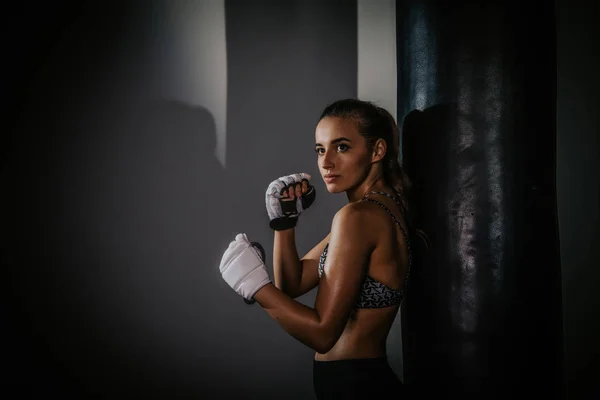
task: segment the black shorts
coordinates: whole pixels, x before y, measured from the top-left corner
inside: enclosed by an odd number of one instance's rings
[[[330,361],[320,361],[314,360],[313,367],[313,386],[318,400],[331,399],[360,399],[365,400],[391,394],[395,398],[401,398],[404,393],[404,386],[391,368],[385,356],[380,358],[354,359]]]

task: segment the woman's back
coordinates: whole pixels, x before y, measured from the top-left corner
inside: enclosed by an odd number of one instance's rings
[[[368,282],[363,282],[357,305],[347,323],[341,336],[332,349],[325,354],[316,353],[315,359],[322,361],[349,359],[382,357],[386,355],[386,343],[388,335],[399,308],[409,271],[410,259],[410,245],[404,232],[408,232],[400,207],[395,201],[384,194],[373,193],[356,205],[362,213],[366,213],[368,222],[361,233],[367,238],[375,238],[375,245],[368,262],[365,278]],[[326,256],[325,250],[323,260]]]

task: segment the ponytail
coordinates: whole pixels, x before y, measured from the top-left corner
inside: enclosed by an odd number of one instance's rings
[[[387,125],[387,131],[391,132],[391,136],[385,135],[388,146],[386,155],[383,164],[383,170],[384,178],[389,185],[392,186],[394,193],[398,198],[404,210],[405,214],[408,214],[409,210],[408,198],[410,189],[412,185],[408,175],[405,173],[398,160],[399,156],[399,129],[393,117],[388,111],[381,107],[377,107],[378,111],[386,121]]]
[[[390,157],[386,162],[384,176],[389,185],[391,186],[395,194],[399,200],[407,215],[409,212],[409,204],[408,200],[412,183],[408,176],[404,171],[399,162],[397,157]]]
[[[424,242],[429,251],[431,244],[428,235],[422,230],[415,227],[414,220],[414,216],[409,205],[410,191],[412,187],[412,182],[402,167],[399,162],[399,129],[392,115],[385,109],[378,107],[380,112],[387,119],[392,132],[391,142],[391,148],[389,148],[383,167],[384,178],[391,187],[398,199],[402,207],[406,222],[410,231],[420,237]]]

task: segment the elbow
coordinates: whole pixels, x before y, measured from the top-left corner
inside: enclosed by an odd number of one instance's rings
[[[321,354],[325,354],[329,352],[336,344],[338,340],[341,335],[331,331],[326,331],[319,335],[319,339],[313,348],[317,353]]]
[[[318,345],[314,346],[313,345],[313,350],[320,354],[325,354],[329,352],[333,347],[335,343],[331,344],[332,343],[319,343]]]

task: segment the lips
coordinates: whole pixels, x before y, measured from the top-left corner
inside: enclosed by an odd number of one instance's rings
[[[325,182],[327,183],[331,183],[337,180],[340,176],[340,175],[331,174],[327,174],[323,176]]]

